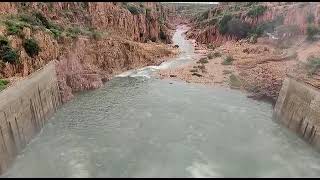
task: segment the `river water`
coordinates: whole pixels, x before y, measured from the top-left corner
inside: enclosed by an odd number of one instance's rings
[[[1,177],[316,177],[320,176],[320,155],[306,143],[288,130],[272,120],[272,106],[264,102],[255,101],[247,98],[245,94],[235,90],[220,88],[215,88],[169,80],[159,80],[149,75],[158,69],[171,67],[190,62],[194,54],[192,45],[184,39],[182,34],[184,30],[178,29],[174,36],[174,42],[180,45],[182,51],[181,56],[157,67],[153,66],[126,72],[116,77],[97,90],[80,93],[75,99],[63,105],[49,121],[38,136],[34,139],[16,159],[11,168]]]

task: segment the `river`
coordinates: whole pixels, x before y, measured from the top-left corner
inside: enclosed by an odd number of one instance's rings
[[[184,39],[183,31],[179,28],[173,36],[174,43],[179,45],[182,51],[180,56],[157,67],[152,66],[136,70],[129,71],[119,75],[97,90],[79,93],[76,98],[62,106],[41,131],[15,160],[12,166],[2,177],[320,177],[320,154],[296,135],[272,120],[272,105],[267,103],[248,99],[243,92],[219,87],[208,87],[200,85],[168,80],[161,80],[150,75],[159,69],[171,67],[190,62],[194,56],[192,44]]]

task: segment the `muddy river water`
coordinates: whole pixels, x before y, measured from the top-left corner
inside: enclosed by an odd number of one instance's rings
[[[320,154],[297,136],[272,120],[272,105],[267,103],[248,99],[244,93],[230,89],[209,87],[170,80],[160,80],[151,75],[160,68],[168,68],[190,62],[194,54],[193,46],[183,35],[184,29],[178,28],[173,39],[175,44],[179,45],[182,51],[180,56],[159,66],[152,66],[126,72],[114,78],[99,89],[78,94],[75,99],[63,105],[49,121],[37,136],[16,159],[11,168],[2,177],[320,177]]]

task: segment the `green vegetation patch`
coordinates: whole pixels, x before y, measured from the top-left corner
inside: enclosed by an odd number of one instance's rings
[[[221,34],[223,34],[227,33],[228,29],[227,24],[232,18],[233,17],[229,14],[225,14],[221,19],[218,24],[218,29]]]
[[[23,35],[22,30],[23,32],[23,27],[26,25],[21,22],[16,20],[7,20],[3,23],[5,23],[7,32],[7,35],[16,35],[21,36]]]
[[[1,91],[6,88],[9,83],[9,81],[1,79],[0,80],[0,91]]]
[[[232,64],[234,60],[232,56],[227,56],[221,64],[224,65],[232,65]]]
[[[34,57],[38,55],[40,51],[40,48],[37,41],[34,39],[26,39],[25,41],[24,39],[23,46],[26,52],[30,57]]]
[[[15,64],[15,63],[19,62],[19,56],[17,52],[11,46],[9,42],[6,37],[0,36],[0,58],[3,62],[7,62],[11,64]]]
[[[144,13],[144,8],[138,7],[135,6],[130,4],[126,4],[125,7],[132,13],[130,14],[136,15]]]
[[[254,6],[250,8],[250,9],[247,13],[248,16],[253,18],[256,17],[263,15],[264,13],[267,9],[267,8],[266,6],[258,5],[259,6]]]
[[[27,27],[32,29],[36,27],[40,27],[48,29],[54,36],[56,38],[60,37],[62,33],[63,29],[62,27],[57,25],[50,21],[43,15],[39,12],[34,12],[36,13],[29,14],[23,13],[19,15],[15,16],[13,15],[9,16],[8,15],[4,21],[9,36],[10,35],[17,35],[21,37],[23,37],[23,27]]]
[[[239,38],[245,38],[250,33],[251,29],[250,25],[248,23],[244,22],[241,20],[237,18],[234,18],[227,22],[226,31],[229,34],[235,36]]]

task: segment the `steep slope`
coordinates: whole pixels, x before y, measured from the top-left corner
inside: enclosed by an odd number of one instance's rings
[[[0,36],[3,43],[0,48],[2,53],[0,64],[0,78],[9,78],[13,81],[19,77],[23,77],[28,75],[40,68],[50,61],[55,60],[57,65],[60,90],[64,101],[70,100],[73,92],[100,87],[103,81],[107,80],[114,74],[133,68],[158,63],[160,58],[173,55],[174,51],[163,43],[171,43],[171,32],[167,27],[166,9],[159,3],[152,3],[148,2],[140,3],[109,2],[105,3],[87,2],[51,2],[45,3],[35,2],[15,3],[0,3],[1,14]]]

